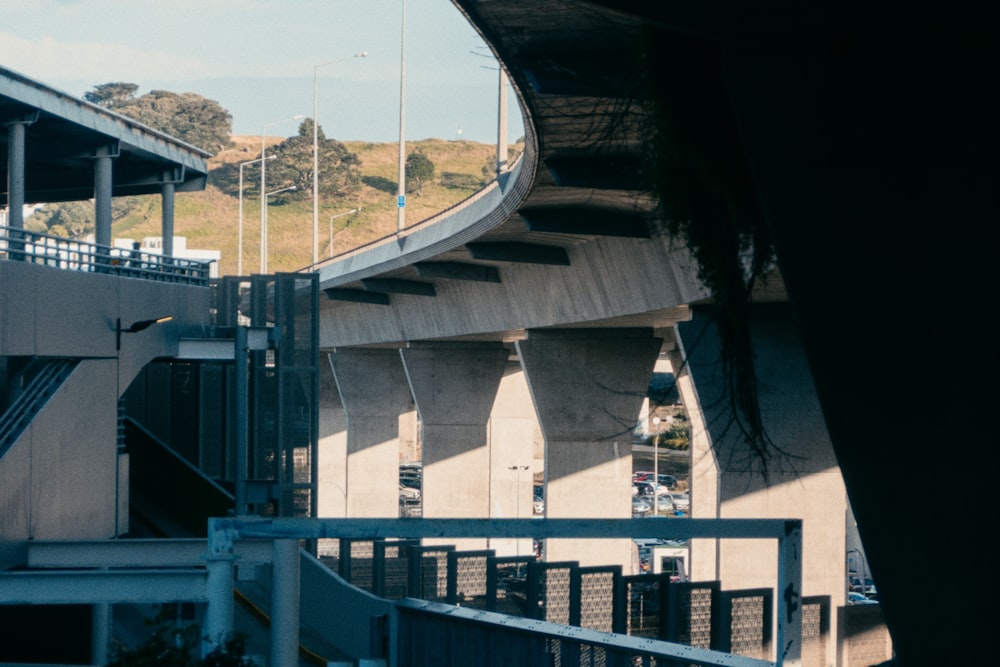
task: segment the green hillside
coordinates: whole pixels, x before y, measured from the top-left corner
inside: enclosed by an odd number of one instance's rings
[[[330,218],[355,208],[361,211],[333,219],[335,251],[339,253],[395,231],[397,223],[396,193],[398,170],[398,143],[343,142],[346,147],[359,156],[364,184],[360,191],[349,197],[324,199],[319,210],[319,258],[330,256]],[[431,139],[417,142],[407,142],[407,153],[419,147],[435,165],[435,177],[419,196],[412,194],[407,196],[406,223],[410,225],[431,216],[476,192],[483,184],[483,167],[495,160],[496,148],[491,144]],[[225,194],[213,185],[210,173],[208,187],[201,193],[178,193],[175,204],[175,235],[187,237],[187,248],[220,250],[222,254],[220,274],[236,275],[239,220],[239,198]],[[272,196],[268,212],[268,272],[295,271],[312,263],[312,204],[309,197],[295,201],[284,201]],[[127,215],[113,224],[113,237],[139,240],[148,236],[160,236],[160,198],[142,197]],[[260,200],[245,195],[243,201],[243,274],[255,273],[259,270],[260,226]],[[260,152],[260,138],[235,136],[233,149],[219,153],[209,161],[210,169],[223,163],[238,163],[253,160]],[[257,177],[257,172],[246,169],[243,178]],[[521,147],[511,146],[511,158]]]

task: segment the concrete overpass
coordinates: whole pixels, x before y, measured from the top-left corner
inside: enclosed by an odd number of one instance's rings
[[[933,16],[845,3],[800,6],[724,3],[692,9],[639,2],[456,2],[494,47],[521,95],[529,132],[527,156],[474,211],[402,233],[388,242],[320,268],[328,296],[321,335],[343,406],[324,405],[331,448],[343,447],[348,476],[396,467],[388,430],[415,399],[433,463],[441,477],[474,471],[455,506],[479,514],[485,507],[470,492],[486,476],[513,486],[534,409],[549,448],[552,512],[619,513],[622,499],[612,487],[625,456],[619,444],[660,350],[680,353],[689,372],[686,401],[703,406],[704,451],[735,456],[744,451],[735,432],[712,427],[729,412],[710,409],[727,385],[716,364],[722,344],[700,324],[710,318],[695,262],[670,238],[641,177],[650,167],[638,121],[661,104],[700,159],[677,171],[696,191],[717,178],[734,186],[736,209],[767,223],[790,304],[750,312],[766,427],[779,443],[794,443],[812,454],[809,469],[784,470],[766,493],[753,467],[714,467],[713,512],[758,513],[771,497],[835,508],[841,498],[829,471],[837,463],[855,511],[901,664],[974,662],[984,650],[994,615],[985,602],[995,594],[983,510],[989,503],[992,392],[981,389],[997,369],[990,350],[992,227],[997,217],[996,102],[983,85],[997,59],[994,23],[954,5]],[[948,581],[971,577],[981,594],[963,600],[963,613],[927,613],[929,585],[943,566],[927,569],[928,534],[943,530],[963,541]],[[912,499],[943,448],[956,452],[958,443],[975,465],[941,464],[959,472],[948,502],[914,511]],[[139,312],[149,298],[127,298],[112,307],[92,288],[91,330],[111,331],[109,322],[160,314]],[[28,333],[5,337],[5,354],[50,355],[65,343],[52,326],[53,343]],[[134,370],[109,372],[118,355],[107,336],[84,356],[97,356],[100,385],[107,389]],[[66,505],[40,502],[58,537],[76,537]],[[30,120],[20,105],[8,114],[8,165],[17,164],[18,126]],[[114,534],[112,482],[96,500],[106,534]],[[109,440],[115,412],[107,404],[89,452]],[[633,39],[649,30],[645,63],[629,59]],[[12,560],[31,534],[26,522],[13,524]],[[20,517],[27,504],[12,482],[4,506]],[[38,442],[50,447],[71,439],[71,429],[49,429]],[[180,327],[155,335],[156,354],[168,354]],[[167,142],[159,152],[182,151],[176,163],[201,164],[198,154]],[[43,269],[15,267],[9,285],[23,286]],[[512,458],[481,458],[487,420],[490,442]],[[25,301],[5,291],[5,328]],[[343,443],[334,437],[336,408],[351,421]],[[201,324],[196,302],[180,304],[186,326]],[[566,506],[580,487],[606,502]],[[128,137],[128,123],[97,114],[114,126],[101,136]],[[9,480],[24,480],[27,463],[8,459]],[[805,474],[820,481],[816,493],[792,489]],[[89,457],[83,456],[64,476],[75,482]],[[638,79],[657,73],[662,77],[644,94]],[[15,181],[10,202],[32,196]],[[83,160],[83,177],[107,183]],[[61,468],[37,473],[56,486]],[[943,380],[928,384],[928,357]],[[485,508],[494,516],[511,508],[497,502]],[[454,511],[429,497],[430,512]],[[460,402],[469,408],[457,416],[446,408]],[[781,288],[762,301],[785,301]],[[76,400],[75,416],[90,403]]]
[[[639,352],[623,353],[626,339],[678,341],[690,364],[702,356],[702,395],[726,399],[725,376],[711,370],[724,346],[718,339],[691,355],[695,330],[676,323],[698,318],[709,292],[699,285],[697,264],[666,231],[644,178],[654,170],[641,127],[657,116],[674,123],[686,163],[677,166],[665,198],[722,187],[733,217],[751,219],[750,233],[763,232],[773,245],[781,277],[770,299],[791,305],[785,312],[750,310],[760,380],[775,393],[762,399],[766,425],[780,448],[807,435],[813,463],[804,472],[789,464],[780,474],[823,473],[839,465],[876,580],[900,664],[948,663],[979,655],[993,614],[931,614],[925,609],[933,578],[924,561],[929,526],[946,526],[969,547],[955,551],[955,569],[993,582],[980,535],[988,475],[964,469],[949,490],[953,503],[914,511],[911,500],[930,466],[954,472],[955,460],[937,457],[940,432],[978,461],[991,441],[987,392],[973,391],[992,375],[985,304],[995,300],[987,275],[991,251],[984,232],[997,219],[996,104],[982,85],[998,55],[995,26],[982,12],[959,5],[931,14],[905,7],[836,3],[716,3],[691,9],[649,2],[457,1],[508,70],[522,101],[528,128],[526,155],[491,195],[490,213],[405,231],[390,241],[320,267],[321,283],[330,300],[323,305],[322,346],[337,355],[358,355],[358,348],[401,347],[455,363],[447,385],[480,361],[456,361],[455,344],[513,344],[530,378],[534,342],[579,372],[597,356],[612,365]],[[619,415],[581,427],[562,417],[579,415],[580,393],[538,412],[547,443],[565,442],[568,457],[585,441],[604,441],[604,453],[557,478],[610,463]],[[745,442],[705,422],[714,453],[746,455]],[[418,411],[432,413],[435,384],[423,399],[409,374]],[[746,512],[736,493],[720,473],[715,491]],[[596,328],[607,343],[598,355],[583,351]],[[961,602],[979,611],[997,590],[992,583],[984,596]],[[824,483],[812,502],[837,495],[835,485]],[[940,373],[941,382],[927,383],[927,359]],[[739,473],[761,476],[751,455]],[[549,394],[570,395],[565,385],[546,385]],[[346,444],[349,452],[371,448],[373,442]],[[386,414],[405,407],[386,396]],[[600,409],[604,404],[595,394],[586,405]],[[951,319],[938,322],[930,304]],[[791,396],[797,411],[782,414]],[[800,450],[784,449],[794,462]]]

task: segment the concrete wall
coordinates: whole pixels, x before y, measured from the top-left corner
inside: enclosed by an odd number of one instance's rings
[[[116,515],[122,526],[121,508],[127,507],[127,467],[121,467],[117,450],[117,399],[142,367],[154,358],[176,354],[178,337],[201,333],[208,324],[209,288],[59,270],[17,262],[0,262],[0,355],[81,358],[81,362],[0,461],[0,569],[23,563],[25,539],[108,538],[114,536]],[[137,320],[173,315],[173,320],[136,333],[122,333],[120,353],[116,348],[116,320],[120,317],[125,328]]]

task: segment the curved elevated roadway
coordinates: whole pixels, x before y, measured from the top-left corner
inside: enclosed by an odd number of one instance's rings
[[[322,305],[321,346],[325,348],[401,343],[432,339],[514,340],[532,327],[650,327],[665,331],[687,315],[687,304],[707,297],[696,276],[697,268],[683,248],[663,231],[651,197],[642,185],[643,144],[639,126],[646,112],[627,73],[640,21],[593,7],[580,11],[581,3],[545,2],[527,8],[518,2],[458,3],[493,46],[510,73],[526,117],[525,154],[483,194],[434,220],[419,223],[398,235],[320,266],[320,286],[329,298]],[[576,52],[574,44],[599,41],[601,50]],[[551,21],[560,27],[554,31],[539,27]]]
[[[432,338],[513,339],[532,327],[649,326],[661,328],[686,317],[685,306],[705,297],[692,261],[664,235],[643,187],[641,72],[658,74],[666,106],[700,142],[712,166],[745,174],[770,232],[836,455],[879,590],[899,665],[974,662],[988,642],[993,613],[927,613],[928,587],[935,585],[921,553],[929,534],[943,526],[970,548],[951,550],[956,570],[980,582],[995,580],[978,508],[990,507],[991,467],[975,465],[994,449],[993,392],[972,390],[997,373],[987,304],[995,302],[994,282],[985,278],[995,260],[987,235],[1000,217],[996,196],[999,104],[987,84],[1000,57],[996,18],[983,3],[954,3],[925,10],[905,3],[725,1],[693,5],[639,0],[455,0],[509,71],[526,117],[527,155],[477,209],[321,267],[321,287],[327,291],[321,334],[323,347],[393,344]],[[950,489],[950,501],[915,513],[910,498],[931,462],[940,459],[936,432],[972,457]],[[631,57],[641,29],[650,29],[659,58],[644,65]],[[927,355],[941,363],[943,382],[928,382]],[[997,590],[993,585],[967,602],[981,611]],[[958,352],[974,354],[974,362],[953,359]]]

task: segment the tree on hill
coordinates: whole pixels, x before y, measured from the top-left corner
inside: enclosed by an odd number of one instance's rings
[[[330,196],[342,196],[356,191],[361,185],[360,159],[340,142],[325,137],[322,127],[317,127],[318,178],[320,194]],[[283,182],[295,185],[303,197],[310,197],[313,181],[313,119],[307,118],[300,124],[297,135],[287,139],[273,149],[278,157],[268,165],[268,171]]]
[[[269,191],[294,186],[297,190],[281,195],[289,199],[310,199],[313,185],[313,119],[305,119],[300,125],[297,134],[268,149],[268,154],[277,156],[267,162],[267,186]],[[318,164],[319,168],[318,181],[321,195],[332,197],[344,196],[357,191],[361,186],[361,159],[339,141],[326,138],[321,127],[317,131]],[[210,176],[212,183],[225,193],[235,196],[239,195],[239,164],[227,163],[213,170]],[[244,173],[244,195],[259,196],[259,179],[250,177],[246,167]],[[259,166],[255,165],[251,168],[254,174],[258,174]]]
[[[194,93],[178,93],[162,90],[155,90],[136,98],[137,84],[117,82],[98,85],[91,91],[83,95],[85,100],[115,111],[197,147],[213,153],[231,146],[232,115],[217,102]]]
[[[409,154],[405,163],[406,181],[406,189],[407,193],[418,195],[422,194],[424,186],[434,177],[435,169],[435,165],[426,155],[422,150],[418,148]]]

